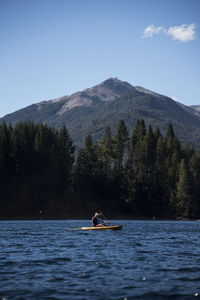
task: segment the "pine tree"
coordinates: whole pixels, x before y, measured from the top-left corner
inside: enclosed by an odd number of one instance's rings
[[[127,128],[123,120],[121,120],[118,125],[117,130],[116,128],[116,133],[114,137],[114,146],[115,164],[116,168],[120,171],[125,165],[128,158],[128,150],[129,144],[128,146],[129,137]]]
[[[130,158],[132,166],[132,170],[136,181],[142,183],[143,179],[145,175],[145,151],[144,138],[146,134],[146,129],[145,125],[144,120],[138,120],[136,123],[131,139],[131,143]]]
[[[11,125],[7,126],[7,125],[4,121],[0,126],[0,209],[0,215],[4,214],[4,210],[9,206],[11,198],[12,188],[13,171],[14,163],[12,157],[12,150],[11,137],[13,129]]]
[[[191,186],[189,178],[190,178],[188,169],[187,167],[184,159],[181,159],[179,171],[179,175],[177,187],[177,202],[176,209],[177,209],[176,213],[178,217],[187,218],[191,217],[191,201],[192,203],[191,196]]]
[[[142,141],[144,137],[146,134],[146,128],[145,123],[143,119],[139,120],[137,120],[131,139],[131,145],[133,150],[135,146],[135,145],[141,141]]]
[[[168,188],[168,180],[167,175],[168,171],[167,162],[166,141],[161,135],[157,142],[156,151],[156,177],[157,197],[157,214],[161,217],[167,217],[169,213],[169,205],[168,192],[167,194]]]
[[[172,217],[175,212],[176,208],[176,189],[178,178],[178,166],[182,157],[181,148],[180,142],[175,135],[173,128],[171,124],[169,124],[165,139],[166,144],[166,148],[167,158],[166,157],[167,173],[168,183],[166,192],[168,196],[169,206],[172,215]]]
[[[145,203],[146,203],[145,196],[145,189],[146,191],[145,180],[146,173],[145,164],[145,145],[144,140],[146,133],[146,129],[145,125],[144,120],[138,120],[134,128],[133,133],[131,137],[130,145],[129,176],[129,197],[132,210],[136,214],[145,214],[146,210]]]
[[[85,139],[84,147],[79,150],[77,157],[75,168],[74,184],[75,196],[76,200],[79,204],[79,209],[82,213],[86,213],[86,212],[98,207],[98,191],[99,187],[98,186],[98,182],[100,170],[98,170],[98,162],[99,164],[98,158],[99,150],[97,144],[93,144],[91,135],[88,135]]]
[[[200,218],[200,176],[200,150],[199,150],[195,153],[194,153],[190,159],[190,166],[191,182],[192,204],[191,202],[192,217],[198,219]]]
[[[156,176],[156,167],[155,169],[156,163],[156,143],[154,135],[150,124],[148,128],[148,129],[143,141],[144,147],[144,153],[145,157],[144,166],[145,173],[143,177],[145,188],[144,196],[146,200],[145,207],[146,205],[146,210],[149,216],[154,216],[155,214],[157,201],[156,200],[157,195]]]
[[[106,129],[104,138],[102,142],[102,158],[105,174],[107,174],[112,171],[110,170],[113,168],[114,158],[113,147],[114,147],[113,143],[113,139],[111,135],[111,131],[110,127],[107,127]]]
[[[158,126],[157,126],[155,130],[154,131],[154,137],[156,144],[157,144],[160,137],[162,137],[162,135]]]
[[[147,172],[149,177],[151,177],[151,173],[153,172],[156,158],[156,143],[153,131],[152,130],[151,125],[149,125],[148,130],[145,136],[144,141],[145,152],[146,164]]]
[[[189,142],[187,141],[183,144],[182,149],[183,156],[186,162],[189,163],[190,160],[193,155],[194,155],[195,151],[193,145],[189,144]]]
[[[72,168],[74,161],[74,154],[75,148],[71,139],[68,131],[65,125],[63,125],[63,126],[60,130],[58,136],[58,145],[59,149],[58,152],[59,156],[59,160],[60,166],[59,164],[59,169],[62,179],[61,179],[65,185],[69,185],[71,181]]]

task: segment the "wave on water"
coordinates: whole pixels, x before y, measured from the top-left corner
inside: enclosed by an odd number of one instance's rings
[[[120,221],[124,228],[119,231],[109,231],[85,232],[80,229],[83,225],[87,227],[88,221],[60,221],[0,222],[0,300],[31,300],[39,299],[60,300],[65,299],[118,300],[140,299],[144,300],[167,299],[189,300],[195,297],[200,299],[200,286],[199,247],[198,242],[200,238],[200,222],[144,221]],[[8,230],[10,225],[13,230]]]

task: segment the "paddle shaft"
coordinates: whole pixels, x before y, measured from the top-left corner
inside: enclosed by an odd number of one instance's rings
[[[105,221],[107,221],[110,225],[114,225],[110,223],[105,216],[101,211],[98,212],[101,214]]]

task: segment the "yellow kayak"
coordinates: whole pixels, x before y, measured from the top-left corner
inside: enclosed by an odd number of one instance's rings
[[[93,227],[82,227],[82,230],[118,230],[122,229],[122,225],[113,225],[109,226],[105,226]]]

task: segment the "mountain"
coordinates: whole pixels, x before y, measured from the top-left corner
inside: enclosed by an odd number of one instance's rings
[[[196,115],[200,116],[200,105],[191,105],[190,107],[194,110]]]
[[[14,125],[19,121],[26,121],[31,120],[35,122],[42,122],[55,127],[59,128],[65,123],[75,144],[79,147],[83,145],[84,139],[90,133],[95,141],[103,137],[106,127],[110,125],[113,134],[119,121],[123,119],[131,132],[137,119],[143,118],[148,126],[150,123],[154,129],[158,125],[164,135],[170,122],[173,126],[176,134],[183,143],[186,139],[196,146],[200,146],[200,116],[194,108],[189,107],[175,101],[170,98],[138,86],[133,86],[128,83],[115,78],[109,78],[100,84],[95,86],[73,94],[70,96],[65,96],[52,100],[46,101],[31,105],[1,118],[0,122],[4,121],[10,122]]]

